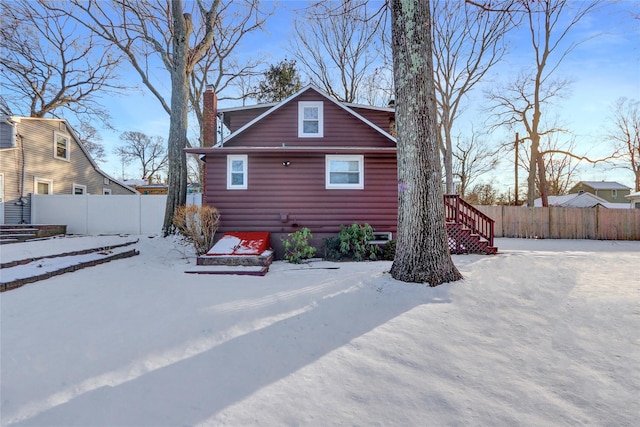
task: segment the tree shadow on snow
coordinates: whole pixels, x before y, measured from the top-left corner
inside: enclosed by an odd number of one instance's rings
[[[191,357],[152,371],[116,386],[98,388],[14,425],[117,426],[192,426],[204,421],[230,406],[246,398],[266,386],[284,378],[396,317],[422,304],[448,303],[447,285],[431,289],[424,285],[409,285],[389,280],[379,286],[368,284],[317,299],[312,307],[306,311],[229,340]]]

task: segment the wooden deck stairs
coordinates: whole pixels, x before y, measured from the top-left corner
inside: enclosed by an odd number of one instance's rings
[[[465,201],[461,199],[459,195],[445,195],[444,198],[446,225],[447,229],[449,248],[452,254],[496,254],[498,250],[494,245],[494,225],[495,221],[484,214]]]

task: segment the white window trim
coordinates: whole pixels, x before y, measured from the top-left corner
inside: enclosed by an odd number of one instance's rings
[[[248,188],[248,155],[227,155],[227,190],[243,190]],[[242,172],[244,176],[243,183],[242,185],[232,185],[232,162],[235,160],[243,160],[243,170]]]
[[[298,104],[298,137],[303,138],[314,138],[323,137],[323,101],[300,101]],[[318,109],[318,132],[312,134],[308,133],[304,133],[304,128],[303,124],[304,120],[304,108],[315,107]]]
[[[325,166],[325,189],[364,189],[364,155],[326,155]],[[358,161],[360,182],[356,184],[330,184],[330,164],[332,160],[353,161]]]
[[[612,198],[614,198],[614,199],[618,197],[617,189],[612,189]]]
[[[67,135],[63,134],[59,132],[54,132],[53,147],[53,158],[66,161],[70,161],[71,138]],[[57,155],[57,143],[58,137],[62,137],[62,138],[66,139],[66,157],[61,157]]]
[[[53,187],[53,180],[38,177],[34,177],[34,188],[33,193],[36,194],[40,194],[42,193],[38,193],[38,183],[40,182],[47,183],[49,186],[49,193],[47,194],[54,194]]]
[[[76,193],[76,189],[82,189],[82,195],[84,195],[88,194],[87,191],[87,186],[74,183],[72,185],[72,193],[73,195],[77,195]]]
[[[103,191],[103,195],[112,195],[112,189],[110,188],[103,188],[102,191]]]

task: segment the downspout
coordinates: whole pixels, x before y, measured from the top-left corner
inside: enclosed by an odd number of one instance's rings
[[[224,113],[219,111],[218,115],[220,124],[219,139],[219,146],[223,148],[224,142],[224,135],[223,131],[224,121]],[[216,125],[216,129],[215,132],[218,133],[218,130]]]
[[[20,199],[21,215],[21,219],[20,223],[23,224],[25,223],[24,216],[25,201],[24,196],[25,172],[26,168],[25,161],[25,153],[24,149],[23,136],[17,132],[16,135],[20,138],[21,160],[21,169],[20,192]]]

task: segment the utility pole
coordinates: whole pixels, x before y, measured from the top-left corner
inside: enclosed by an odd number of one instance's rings
[[[515,197],[514,206],[518,206],[518,149],[519,135],[516,131],[515,136],[515,143],[514,141],[515,149],[515,186],[514,195]]]

